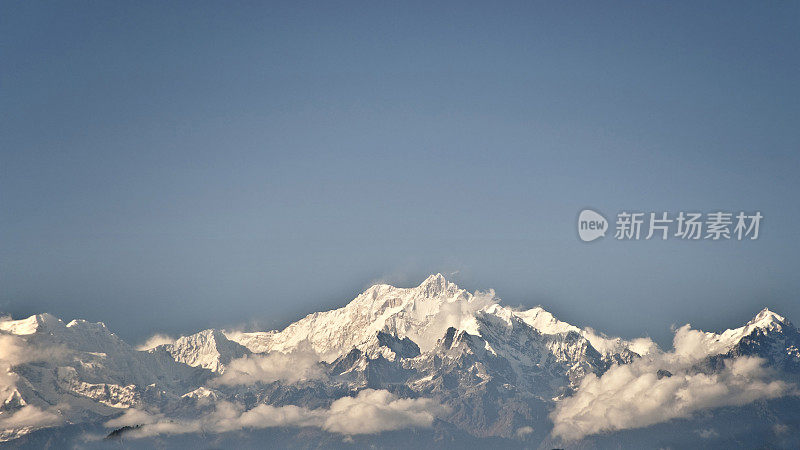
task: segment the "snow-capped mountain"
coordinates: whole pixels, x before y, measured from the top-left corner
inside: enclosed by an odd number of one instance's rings
[[[332,360],[355,348],[365,345],[378,331],[386,331],[401,338],[408,337],[415,341],[423,350],[429,350],[448,326],[449,318],[457,321],[462,319],[469,320],[469,312],[480,308],[484,299],[468,292],[447,281],[441,274],[429,276],[422,284],[414,288],[399,288],[384,284],[374,285],[358,296],[344,307],[330,311],[313,313],[290,325],[280,332],[229,334],[228,337],[242,344],[254,352],[275,351],[286,352],[306,343],[326,360]],[[465,327],[469,324],[457,324]]]
[[[193,367],[199,367],[211,370],[213,372],[220,373],[224,371],[225,365],[234,359],[243,357],[251,353],[247,348],[227,338],[221,330],[209,329],[192,335],[179,338],[171,344],[163,344],[147,351],[154,355],[160,352],[166,352],[177,362]]]
[[[651,342],[632,342],[606,338],[589,330],[583,330],[556,319],[550,313],[539,307],[524,311],[517,311],[501,306],[493,291],[470,293],[447,281],[442,274],[428,276],[417,288],[399,288],[384,284],[374,285],[342,308],[311,314],[278,332],[228,333],[228,337],[256,353],[293,350],[302,344],[309,344],[324,360],[331,361],[355,348],[363,349],[378,331],[384,331],[401,338],[407,337],[416,343],[423,352],[431,350],[450,326],[479,335],[477,313],[500,318],[503,323],[510,326],[512,319],[522,321],[541,335],[565,336],[572,332],[593,344],[607,357],[630,351],[647,352]]]
[[[734,330],[726,331],[729,335],[720,337],[720,342],[725,342],[722,348],[727,356],[757,356],[765,358],[769,361],[770,365],[788,372],[800,375],[800,332],[785,318],[765,308],[752,320],[744,326]]]
[[[380,284],[373,286],[339,309],[311,314],[281,330],[249,333],[208,329],[147,350],[135,350],[101,324],[77,320],[67,323],[46,313],[19,320],[0,320],[0,440],[13,440],[42,428],[64,427],[73,424],[108,423],[110,427],[139,426],[134,433],[160,432],[179,422],[183,434],[196,429],[225,431],[236,428],[280,426],[318,427],[326,432],[357,435],[363,432],[342,426],[341,410],[350,413],[368,398],[370,411],[380,411],[384,402],[392,413],[376,430],[429,426],[452,437],[453,429],[477,438],[501,438],[508,442],[564,445],[552,421],[577,418],[563,411],[618,373],[617,366],[642,371],[640,383],[672,383],[691,378],[698,369],[725,387],[731,360],[743,363],[734,375],[769,387],[741,397],[749,402],[794,396],[792,383],[800,379],[800,333],[789,321],[765,308],[746,325],[717,334],[683,328],[677,331],[674,350],[662,351],[649,339],[624,340],[560,321],[542,307],[520,310],[504,306],[492,291],[469,293],[436,273],[411,289]],[[265,416],[255,422],[252,416],[266,412],[278,414],[281,420]],[[644,426],[622,423],[606,429],[619,430]],[[736,407],[744,404],[723,401],[711,405]],[[208,423],[227,411],[232,416]]]

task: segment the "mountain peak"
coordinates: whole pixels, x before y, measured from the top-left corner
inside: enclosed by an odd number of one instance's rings
[[[782,316],[772,311],[765,307],[747,324],[749,325],[762,328],[771,328],[776,325],[787,325],[788,323],[786,319]]]
[[[447,281],[444,276],[440,273],[435,273],[437,274],[432,274],[427,277],[420,285],[420,286],[432,284],[442,284],[447,283]]]
[[[42,330],[64,327],[63,321],[49,313],[43,313],[30,316],[26,319],[14,320],[5,320],[0,323],[0,330],[19,335],[28,335],[36,333]]]
[[[207,329],[191,335],[178,338],[174,343],[160,346],[172,355],[175,360],[193,367],[200,367],[208,369],[214,372],[222,372],[225,365],[233,359],[242,357],[249,353],[245,347],[228,339],[223,332],[217,329]]]
[[[451,288],[457,290],[458,288],[455,284],[448,282],[444,276],[440,273],[429,275],[417,288],[423,290],[429,295],[437,295]]]

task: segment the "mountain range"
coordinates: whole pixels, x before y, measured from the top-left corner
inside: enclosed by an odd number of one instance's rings
[[[797,448],[800,444],[800,333],[787,319],[765,308],[744,325],[718,333],[695,330],[688,325],[676,329],[672,349],[662,349],[648,338],[620,339],[561,321],[541,307],[524,310],[503,305],[493,291],[469,293],[436,273],[412,289],[376,284],[339,309],[311,314],[278,331],[251,332],[211,329],[137,349],[122,340],[103,324],[76,320],[67,323],[47,313],[18,320],[0,319],[0,443],[12,447],[78,446],[177,447],[205,445],[261,447],[265,439],[286,447],[344,447],[374,445],[387,448],[420,447],[602,448],[617,447],[655,448],[697,446],[712,448],[750,447]]]

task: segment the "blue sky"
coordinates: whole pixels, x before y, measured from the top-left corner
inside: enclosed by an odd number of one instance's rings
[[[103,321],[132,343],[156,331],[174,334],[245,323],[267,328],[279,327],[309,312],[341,305],[377,279],[410,286],[439,271],[468,289],[494,288],[507,304],[542,305],[566,320],[627,337],[646,334],[668,342],[671,323],[718,329],[744,322],[765,305],[800,322],[798,254],[800,139],[800,5],[790,2],[615,3],[573,2],[292,2],[17,2],[0,5],[0,310],[18,317],[46,310],[62,317]],[[576,239],[575,218],[587,205],[612,216],[618,211],[759,210],[765,216],[759,240],[751,242],[618,242],[606,239],[587,245]]]

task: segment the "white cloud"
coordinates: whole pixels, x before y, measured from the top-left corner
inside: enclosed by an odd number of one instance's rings
[[[216,379],[217,383],[224,385],[251,385],[257,383],[269,383],[277,381],[292,383],[304,380],[319,379],[325,375],[318,355],[309,348],[303,348],[287,353],[276,352],[265,354],[251,355],[232,360],[227,366],[224,373]]]
[[[63,418],[56,413],[47,410],[43,410],[32,405],[26,405],[12,412],[4,412],[0,413],[0,430],[4,430],[24,428],[37,428],[57,425],[63,422]]]
[[[212,432],[217,433],[247,429],[258,429],[274,427],[317,427],[327,431],[347,435],[370,434],[411,427],[429,428],[436,417],[446,412],[445,408],[431,399],[402,399],[384,390],[362,390],[356,397],[343,397],[333,402],[329,408],[311,409],[291,405],[283,406],[259,405],[245,412],[237,403],[219,402],[214,412],[197,420],[174,420],[161,415],[132,410],[106,423],[107,427],[115,428],[127,425],[144,425],[125,435],[134,438],[165,434],[179,434],[199,432]]]
[[[449,327],[454,327],[459,330],[464,330],[471,334],[479,334],[475,314],[479,311],[498,303],[494,290],[487,291],[476,291],[470,301],[462,301],[446,302],[442,304],[440,309],[429,319],[430,323],[425,327],[409,330],[408,337],[417,344],[422,352],[430,351],[445,334]]]
[[[580,439],[584,436],[601,432],[643,427],[677,418],[687,418],[699,410],[724,406],[735,406],[795,393],[793,385],[772,378],[760,358],[744,357],[726,361],[723,368],[713,373],[703,373],[697,369],[697,363],[709,355],[708,338],[705,333],[693,330],[688,325],[676,330],[673,352],[655,352],[630,364],[613,366],[600,377],[590,374],[582,382],[575,395],[560,401],[551,415],[554,424],[553,435],[568,440]],[[659,369],[669,371],[673,376],[658,376]]]
[[[20,364],[29,361],[32,356],[26,343],[23,339],[18,336],[9,334],[0,334],[0,361],[5,364],[12,366]]]
[[[161,345],[174,343],[175,339],[167,335],[157,333],[149,338],[142,344],[136,347],[136,350],[143,351],[149,350]]]
[[[63,356],[64,351],[61,347],[57,347],[41,349],[31,345],[23,338],[19,336],[11,334],[0,333],[0,396],[0,400],[4,400],[10,396],[16,388],[16,384],[19,380],[18,375],[13,372],[13,367],[29,362],[47,359],[54,360]]]
[[[15,393],[20,377],[13,371],[16,366],[29,362],[45,359],[54,360],[63,356],[63,351],[62,347],[39,348],[30,344],[22,337],[11,334],[0,333],[0,401],[4,401],[13,396],[19,396],[19,391]],[[58,408],[66,408],[66,405],[59,405],[47,409],[43,409],[26,403],[24,398],[16,397],[22,400],[17,404],[18,408],[12,410],[0,412],[0,430],[5,431],[17,429],[28,429],[54,426],[63,423],[63,417],[58,413]]]
[[[445,414],[445,408],[431,399],[422,398],[416,399],[402,399],[384,390],[373,390],[369,389],[361,391],[356,397],[343,397],[333,402],[327,414],[323,428],[328,431],[344,434],[372,434],[390,430],[412,427],[430,427],[434,420],[435,416]]]
[[[0,334],[0,397],[3,401],[10,396],[16,388],[18,377],[12,370],[13,366],[20,364],[25,361],[25,350],[24,341],[18,337],[13,335]]]

